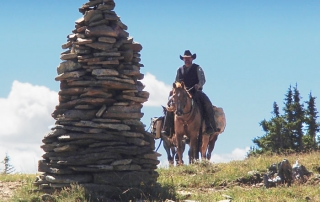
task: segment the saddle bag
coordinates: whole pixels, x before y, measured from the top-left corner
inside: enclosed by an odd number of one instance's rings
[[[215,113],[214,117],[217,129],[218,128],[220,128],[220,130],[219,134],[222,134],[220,133],[224,132],[226,125],[226,121],[225,114],[223,110],[223,108],[219,107],[213,106],[214,112]]]
[[[151,118],[151,134],[153,134],[155,138],[155,139],[159,139],[160,137],[161,129],[163,124],[162,124],[164,117],[153,117],[155,118]]]

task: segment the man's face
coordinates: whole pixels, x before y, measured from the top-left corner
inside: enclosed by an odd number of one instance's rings
[[[192,65],[192,61],[193,61],[192,57],[184,57],[184,59],[183,59],[186,66],[188,67]]]

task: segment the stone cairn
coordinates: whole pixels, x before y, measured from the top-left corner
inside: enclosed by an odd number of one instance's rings
[[[154,137],[144,129],[144,124],[139,120],[144,116],[141,112],[142,104],[148,100],[149,92],[143,91],[144,87],[141,81],[145,75],[140,73],[141,64],[140,53],[142,46],[133,40],[126,31],[128,27],[120,21],[120,17],[113,11],[116,3],[112,0],[91,0],[78,9],[84,16],[75,21],[75,29],[67,37],[67,42],[61,46],[65,50],[61,55],[61,62],[57,69],[58,76],[54,80],[60,81],[59,102],[51,116],[56,120],[55,125],[42,141],[44,143],[41,147],[45,152],[43,159],[38,162],[38,171],[43,173],[37,178],[35,183],[40,190],[48,192],[70,186],[74,183],[83,186],[87,193],[95,195],[103,194],[112,198],[133,188],[149,187],[156,183],[159,174],[155,171],[159,162],[158,158],[159,154],[154,151]]]

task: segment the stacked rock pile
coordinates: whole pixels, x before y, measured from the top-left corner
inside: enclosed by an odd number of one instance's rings
[[[121,22],[120,18],[113,10],[116,3],[112,0],[91,0],[78,9],[84,16],[75,21],[75,29],[67,37],[67,42],[61,46],[67,50],[61,54],[61,62],[57,69],[58,76],[54,79],[60,82],[59,103],[52,115],[56,122],[54,127],[44,138],[42,148],[45,152],[43,159],[39,161],[38,170],[43,173],[35,183],[41,190],[48,191],[69,186],[74,183],[79,184],[91,193],[113,196],[131,188],[151,185],[155,183],[159,174],[155,171],[157,167],[159,154],[154,151],[154,137],[145,131],[143,123],[139,119],[143,117],[141,110],[144,102],[148,100],[149,92],[143,91],[144,87],[141,81],[144,76],[139,70],[143,66],[140,62],[141,45],[133,40],[126,31],[128,27]]]

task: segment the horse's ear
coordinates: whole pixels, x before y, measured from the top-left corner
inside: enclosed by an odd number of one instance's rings
[[[182,88],[185,88],[184,82],[182,80],[181,84]]]

